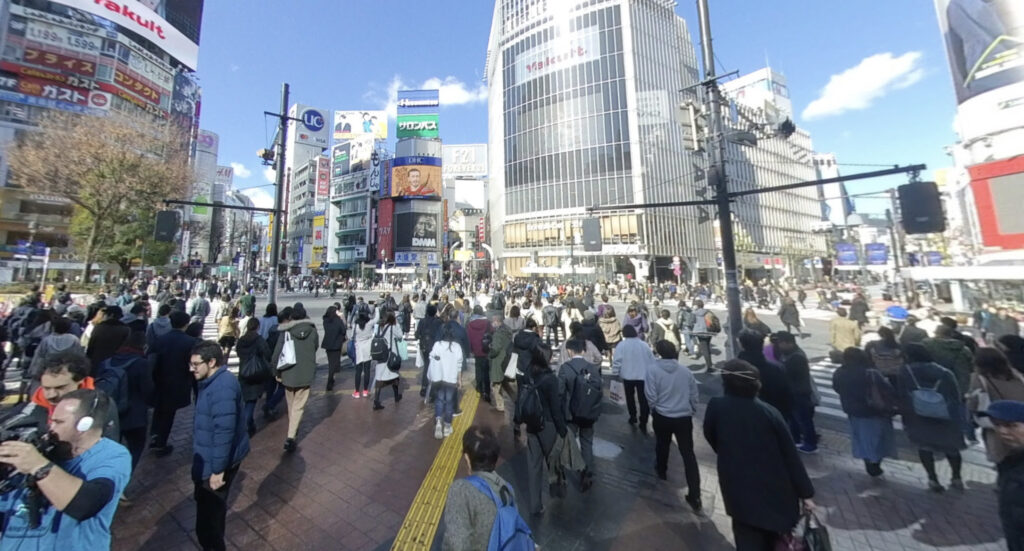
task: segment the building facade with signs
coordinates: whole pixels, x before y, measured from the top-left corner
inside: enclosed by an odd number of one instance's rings
[[[97,2],[90,0],[59,0],[48,2],[9,0],[0,4],[0,152],[22,132],[32,131],[43,113],[54,109],[90,115],[102,115],[111,111],[144,112],[169,119],[194,132],[198,129],[199,88],[193,73],[197,64],[203,0],[157,3],[123,0],[116,2]],[[14,188],[9,181],[5,154],[0,153],[0,204],[0,263],[6,263],[17,251],[17,243],[29,238],[51,248],[51,258],[70,263],[72,256],[66,240],[72,207],[64,201],[41,200]],[[42,262],[35,260],[32,265],[39,268]]]
[[[501,264],[500,275],[589,274],[596,278],[631,277],[672,279],[672,257],[680,256],[684,279],[714,279],[718,273],[710,213],[691,207],[644,209],[628,205],[650,202],[697,200],[706,160],[685,147],[686,132],[678,106],[696,100],[694,89],[699,80],[695,53],[684,21],[674,13],[675,2],[663,0],[573,3],[573,7],[525,0],[500,0],[495,3],[485,74],[489,87],[489,237]],[[587,207],[618,205],[623,208],[599,213],[601,252],[582,251],[582,221],[590,217]]]

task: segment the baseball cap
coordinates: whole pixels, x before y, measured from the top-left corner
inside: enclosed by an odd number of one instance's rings
[[[980,415],[989,417],[999,421],[1012,422],[1020,422],[1024,423],[1024,402],[1007,400],[999,400],[991,403],[986,411],[977,413]]]

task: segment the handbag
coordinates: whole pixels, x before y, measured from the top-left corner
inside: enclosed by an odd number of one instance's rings
[[[941,380],[936,381],[935,385],[931,388],[922,388],[917,381],[909,364],[906,368],[914,384],[915,389],[911,391],[912,407],[915,414],[921,417],[940,420],[951,420],[948,406],[945,397],[938,390]]]
[[[273,378],[274,375],[269,364],[260,353],[254,353],[246,362],[240,366],[238,377],[243,383],[254,385],[261,384]]]
[[[279,358],[277,364],[277,371],[283,371],[295,366],[296,362],[295,345],[289,331],[283,332],[284,338]]]
[[[397,343],[398,354],[403,361],[409,359],[408,348],[408,343],[404,340],[398,340]]]
[[[504,372],[504,379],[515,379],[518,373],[518,352],[512,352],[509,357],[509,360]]]
[[[624,386],[623,382],[620,380],[614,379],[610,381],[609,388],[609,397],[612,401],[621,406],[626,406],[626,400]]]
[[[813,512],[808,511],[804,513],[803,526],[803,549],[807,551],[832,551],[832,548],[827,528],[824,526]]]

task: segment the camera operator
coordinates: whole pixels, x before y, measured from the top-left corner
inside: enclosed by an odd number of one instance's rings
[[[3,514],[3,531],[0,550],[17,549],[27,540],[33,549],[109,549],[111,544],[110,529],[120,496],[130,477],[131,459],[127,449],[102,435],[107,419],[106,397],[101,391],[80,388],[62,396],[51,416],[50,427],[53,449],[46,458],[32,443],[13,440],[0,443],[0,462],[10,464],[26,481],[19,488],[0,497],[0,510]],[[38,525],[33,526],[33,488],[37,489],[42,499]]]

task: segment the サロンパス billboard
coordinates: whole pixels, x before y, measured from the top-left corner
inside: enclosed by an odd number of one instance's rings
[[[334,111],[334,120],[333,136],[335,140],[351,139],[363,135],[371,135],[376,139],[387,139],[387,116],[385,111]]]
[[[437,138],[439,134],[437,114],[420,114],[418,115],[399,115],[397,118],[397,126],[396,137],[400,139],[416,137],[421,138]]]
[[[435,197],[440,196],[442,183],[441,176],[441,159],[432,157],[405,157],[393,159],[393,163],[391,183],[392,197]]]

